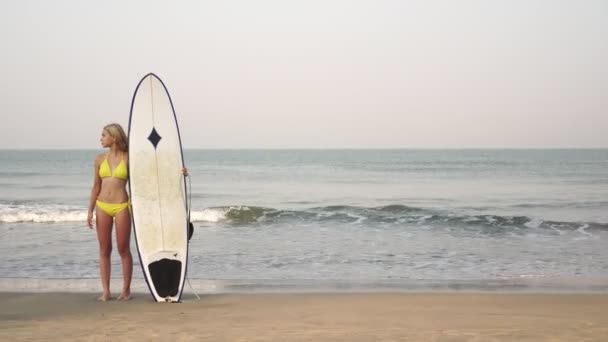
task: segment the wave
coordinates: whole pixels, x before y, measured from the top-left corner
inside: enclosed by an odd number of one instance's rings
[[[532,208],[562,208],[566,207],[573,208],[608,208],[608,201],[581,201],[577,202],[572,202],[552,203],[548,203],[544,204],[540,203],[522,203],[509,206],[512,208],[525,208],[523,209]]]
[[[87,210],[77,206],[50,204],[0,204],[0,223],[20,223],[25,222],[42,223],[65,222],[85,222],[87,218]]]
[[[322,221],[326,221],[339,220],[348,222],[351,221],[361,221],[374,216],[389,218],[393,216],[399,217],[406,214],[424,210],[419,208],[410,207],[403,205],[392,205],[370,208],[340,205],[317,207],[301,210],[281,210],[272,208],[253,206],[230,206],[206,208],[202,211],[192,213],[192,221],[215,222],[220,222],[225,221],[236,224],[244,224],[258,222],[273,222],[281,220]]]
[[[525,231],[533,229],[548,229],[560,231],[569,230],[577,230],[583,232],[593,230],[608,230],[608,223],[588,222],[572,222],[536,219],[525,216],[517,216],[482,214],[465,214],[433,209],[414,207],[398,204],[384,206],[364,207],[344,205],[335,205],[296,210],[284,210],[272,208],[246,205],[214,207],[191,211],[191,222],[222,223],[230,225],[297,223],[337,223],[357,225],[398,225],[412,227],[431,228],[435,227],[451,229],[481,229],[487,233],[520,230]],[[0,223],[20,223],[25,222],[40,223],[85,222],[87,217],[87,208],[65,205],[43,204],[0,204]]]
[[[282,210],[271,208],[251,206],[231,206],[208,208],[192,214],[192,222],[201,222],[226,223],[230,225],[290,223],[297,222],[304,223],[318,223],[329,222],[365,225],[399,225],[413,227],[435,227],[453,229],[466,229],[481,230],[489,234],[494,233],[511,232],[519,230],[523,232],[538,229],[558,231],[578,231],[582,233],[594,230],[601,230],[608,231],[608,223],[588,222],[575,222],[535,219],[525,216],[487,215],[474,215],[447,213],[435,210],[395,204],[377,207],[337,206],[318,207],[301,210]]]

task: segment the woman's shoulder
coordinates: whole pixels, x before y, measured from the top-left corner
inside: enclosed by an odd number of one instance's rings
[[[98,164],[99,164],[105,159],[106,155],[105,153],[100,153],[102,154],[98,154],[95,159],[95,163]]]

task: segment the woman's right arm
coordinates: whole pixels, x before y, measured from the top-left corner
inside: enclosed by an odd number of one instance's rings
[[[99,171],[100,159],[103,156],[99,156],[95,159],[94,172],[94,180],[91,192],[88,210],[87,223],[92,230],[93,226],[93,214],[95,207],[97,198],[101,188],[101,179],[99,175]]]

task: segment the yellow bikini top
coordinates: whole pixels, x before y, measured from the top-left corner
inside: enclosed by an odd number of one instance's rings
[[[125,180],[127,180],[128,176],[128,171],[126,165],[122,159],[112,173],[112,171],[108,162],[108,155],[104,160],[101,164],[99,170],[99,176],[102,178],[113,177]]]

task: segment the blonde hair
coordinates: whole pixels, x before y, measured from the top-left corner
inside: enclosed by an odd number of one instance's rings
[[[119,150],[124,151],[128,151],[128,139],[123,129],[118,123],[112,123],[105,126],[104,128],[115,140],[115,142]]]

